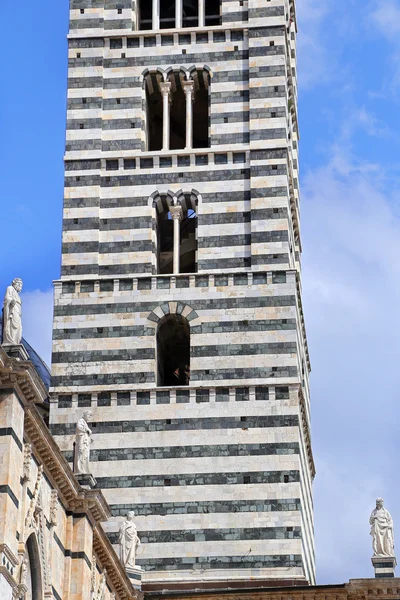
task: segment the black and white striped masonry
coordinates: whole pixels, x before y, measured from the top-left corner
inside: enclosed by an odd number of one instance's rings
[[[115,545],[120,521],[129,510],[134,510],[143,551],[136,561],[142,566],[144,590],[315,583],[312,489],[314,470],[310,436],[309,360],[301,297],[296,58],[295,0],[146,0],[70,0],[68,98],[61,278],[55,285],[51,429],[64,454],[71,462],[75,423],[88,405],[93,413],[92,472],[111,506],[113,517],[105,527]],[[174,367],[187,377],[174,386]]]

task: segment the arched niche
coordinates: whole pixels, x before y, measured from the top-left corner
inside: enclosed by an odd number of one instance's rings
[[[43,587],[42,572],[39,547],[37,538],[34,532],[28,538],[26,544],[26,559],[27,557],[26,566],[25,584],[28,590],[24,600],[43,600]]]

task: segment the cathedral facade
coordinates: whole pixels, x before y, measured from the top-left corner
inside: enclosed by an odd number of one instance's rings
[[[310,433],[309,361],[301,298],[296,59],[296,13],[294,0],[71,0],[70,10],[67,130],[61,277],[55,288],[50,428],[67,461],[72,465],[75,423],[89,407],[92,414],[91,472],[111,508],[111,517],[104,526],[111,542],[116,545],[120,519],[133,510],[142,546],[136,562],[142,567],[144,588],[149,591],[315,583],[312,493],[314,470]]]

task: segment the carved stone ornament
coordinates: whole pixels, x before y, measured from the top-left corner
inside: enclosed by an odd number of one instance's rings
[[[106,574],[108,573],[104,569],[99,578],[99,581],[96,594],[94,600],[104,600],[105,596],[106,584]]]
[[[20,345],[22,340],[22,302],[20,296],[20,292],[22,291],[23,283],[21,279],[17,278],[13,280],[11,285],[7,287],[4,299],[3,310],[3,340],[2,345]]]
[[[39,494],[43,477],[43,465],[39,465],[38,471],[37,478],[33,494],[27,514],[25,524],[26,529],[32,528],[36,529],[37,525],[37,510],[36,512],[39,496]]]
[[[32,448],[31,444],[25,442],[24,447],[23,470],[23,479],[24,483],[26,483],[30,481],[31,470]]]
[[[22,586],[26,584],[26,580],[28,568],[28,556],[24,556],[20,568],[19,582]]]
[[[94,593],[96,589],[97,573],[97,562],[95,556],[93,556],[92,559],[91,581],[91,591]]]
[[[58,517],[58,493],[55,489],[51,491],[50,512],[50,523],[53,527],[57,525]]]

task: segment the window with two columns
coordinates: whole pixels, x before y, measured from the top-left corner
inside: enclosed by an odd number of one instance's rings
[[[178,71],[171,70],[166,72],[159,70],[145,74],[144,81],[146,96],[146,151],[152,151],[188,149],[209,147],[209,96],[210,74],[206,68],[193,70],[189,72],[182,68]]]
[[[221,0],[139,0],[138,7],[138,30],[153,30],[177,28],[216,26],[221,25]]]

